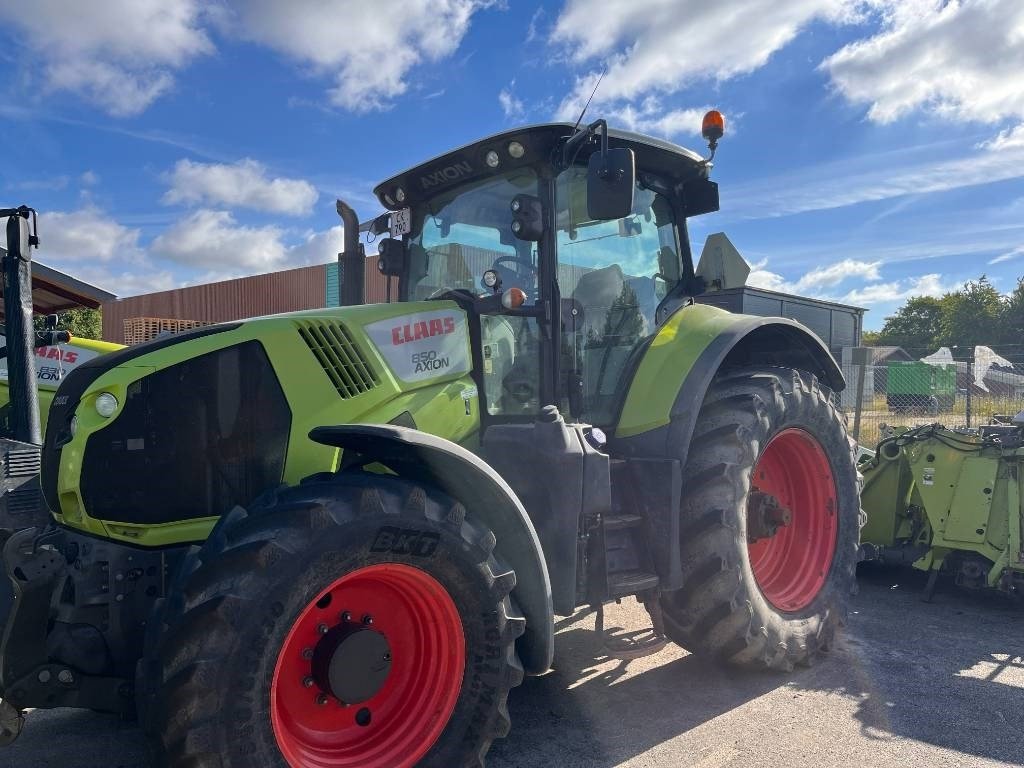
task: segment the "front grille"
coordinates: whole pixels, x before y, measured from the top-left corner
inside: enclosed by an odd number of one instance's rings
[[[296,321],[298,332],[321,366],[340,396],[347,399],[369,391],[380,383],[378,374],[357,345],[346,327],[342,323],[322,321]]]
[[[81,492],[87,513],[96,519],[143,524],[156,524],[220,515],[237,505],[246,506],[259,494],[281,482],[292,418],[286,397],[260,342],[250,341],[187,359],[149,374],[128,387],[124,405],[108,426],[89,435],[82,467]]]

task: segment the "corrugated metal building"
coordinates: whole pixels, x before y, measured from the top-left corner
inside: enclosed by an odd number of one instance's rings
[[[104,339],[120,343],[130,343],[152,337],[154,329],[182,330],[197,324],[224,322],[277,313],[339,305],[338,263],[326,264],[176,289],[106,302],[102,306]],[[860,308],[745,286],[740,288],[710,292],[698,297],[697,301],[733,311],[755,315],[788,317],[801,322],[821,337],[837,359],[842,359],[843,349],[860,345],[864,310]],[[466,246],[454,246],[446,255],[470,275],[481,274],[493,263],[495,255],[492,251]],[[377,256],[371,256],[366,261],[364,288],[367,303],[380,303],[386,300],[386,282],[377,269]],[[180,327],[154,321],[183,321]],[[460,274],[450,264],[446,274]],[[393,296],[397,298],[397,280],[393,280]],[[564,281],[569,277],[566,267],[561,277]]]
[[[104,302],[102,306],[103,340],[121,343],[140,340],[128,331],[138,327],[140,319],[185,321],[191,325],[224,322],[271,314],[338,305],[338,264],[331,263],[169,290]],[[381,302],[385,300],[384,282],[377,270],[377,257],[373,255],[367,259],[365,280],[367,302]],[[149,327],[158,327],[160,323],[140,323]]]

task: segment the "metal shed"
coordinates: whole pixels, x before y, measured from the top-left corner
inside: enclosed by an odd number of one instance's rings
[[[769,317],[786,317],[802,323],[821,338],[835,357],[842,360],[842,348],[860,346],[863,327],[864,308],[804,297],[748,286],[708,292],[695,298],[697,303],[712,305],[732,312]]]

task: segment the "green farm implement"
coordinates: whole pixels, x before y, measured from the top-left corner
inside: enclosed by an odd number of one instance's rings
[[[864,558],[909,564],[931,573],[926,593],[930,596],[941,570],[950,573],[958,585],[975,588],[988,587],[1016,593],[1024,586],[1024,566],[1021,475],[1024,468],[1024,423],[997,423],[974,430],[951,430],[937,424],[891,430],[879,443],[874,456],[861,460],[860,468],[864,476],[862,504],[868,518],[862,532]]]

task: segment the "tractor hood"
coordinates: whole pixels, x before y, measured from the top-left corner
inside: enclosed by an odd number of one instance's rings
[[[42,483],[48,504],[62,523],[102,535],[153,545],[204,538],[218,515],[282,482],[295,483],[313,467],[326,472],[337,466],[338,450],[312,442],[307,435],[316,426],[351,423],[391,423],[417,427],[459,443],[473,442],[479,426],[477,386],[471,376],[472,363],[467,316],[454,302],[433,301],[306,311],[202,328],[117,351],[86,362],[66,377],[51,406],[43,455]],[[180,486],[182,476],[195,479],[187,489]]]

